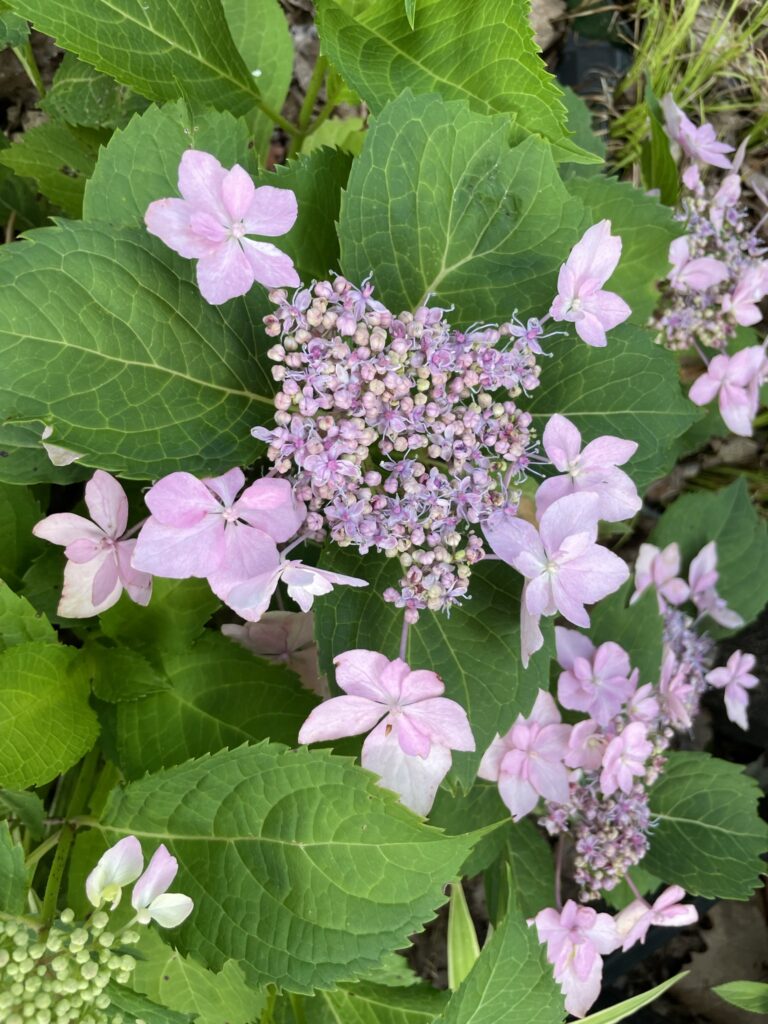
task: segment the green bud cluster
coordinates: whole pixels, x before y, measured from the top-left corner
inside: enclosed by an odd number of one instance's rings
[[[138,941],[137,933],[125,932],[117,937],[108,930],[109,918],[105,912],[97,912],[84,924],[75,923],[73,910],[63,911],[47,932],[42,932],[19,920],[0,920],[0,1019],[6,1024],[108,1024],[129,1024],[127,1019],[109,1014],[110,998],[105,989],[111,980],[123,985],[129,981],[136,964],[133,957],[122,952],[122,948]]]

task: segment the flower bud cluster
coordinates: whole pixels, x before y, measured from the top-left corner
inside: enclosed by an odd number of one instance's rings
[[[399,559],[403,572],[399,590],[391,587],[384,596],[406,610],[408,621],[416,621],[420,609],[445,610],[465,596],[472,564],[483,557],[482,541],[473,528],[501,506],[516,508],[533,443],[530,415],[517,408],[514,398],[538,385],[540,372],[535,356],[542,331],[537,321],[471,328],[464,333],[450,327],[441,308],[424,307],[395,316],[373,298],[369,281],[357,288],[342,277],[298,291],[290,301],[283,290],[270,293],[278,311],[264,319],[267,334],[280,340],[267,353],[275,364],[272,373],[282,387],[276,396],[276,428],[254,428],[253,435],[265,442],[277,472],[296,478],[296,496],[307,503],[316,526],[324,525],[338,545],[354,545],[363,554],[374,548]]]
[[[129,980],[137,961],[124,950],[139,940],[135,932],[122,932],[118,937],[108,930],[109,918],[105,912],[96,912],[87,923],[76,924],[72,910],[64,910],[46,934],[40,933],[21,921],[8,920],[0,921],[0,1019],[6,1024],[69,1024],[123,1024],[122,1017],[110,1011],[110,998],[106,990],[111,980],[124,986]]]

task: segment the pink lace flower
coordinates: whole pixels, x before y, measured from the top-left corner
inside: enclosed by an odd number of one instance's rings
[[[98,909],[106,902],[111,904],[110,909],[114,910],[120,903],[123,887],[133,882],[140,876],[143,869],[143,855],[140,842],[136,837],[131,835],[120,840],[103,854],[87,877],[85,884],[86,894],[90,903]]]
[[[564,708],[586,712],[600,725],[606,726],[619,712],[626,701],[630,699],[636,688],[638,672],[633,673],[628,653],[617,644],[609,641],[595,648],[586,636],[561,627],[556,627],[557,660],[564,670],[558,678],[558,700]]]
[[[750,326],[760,322],[762,314],[758,304],[768,293],[768,264],[763,263],[753,265],[747,268],[739,278],[733,291],[723,297],[722,304],[723,311],[731,314],[738,324],[745,326]]]
[[[689,587],[679,575],[681,564],[681,556],[678,544],[673,542],[662,550],[651,544],[644,543],[640,545],[635,567],[635,589],[629,604],[635,603],[650,585],[656,589],[660,613],[664,611],[667,602],[674,605],[681,605],[689,596]]]
[[[669,273],[668,278],[673,288],[678,291],[703,291],[725,280],[729,275],[729,271],[725,264],[712,257],[702,257],[691,259],[688,240],[685,235],[672,241],[669,250],[669,259],[673,269]]]
[[[190,149],[183,154],[178,170],[178,186],[183,198],[166,198],[152,202],[146,211],[145,222],[148,230],[183,257],[197,260],[197,279],[201,294],[209,303],[218,305],[247,292],[256,280],[267,288],[299,285],[300,281],[290,258],[272,244],[250,239],[246,235],[279,236],[290,230],[297,217],[296,195],[290,190],[265,186],[256,189],[248,173],[237,164],[227,171],[212,154]]]
[[[717,549],[715,541],[710,541],[691,561],[688,577],[691,599],[700,613],[706,614],[715,622],[729,629],[735,629],[744,624],[743,618],[733,610],[729,609],[724,599],[717,594],[716,586],[719,576],[717,569]]]
[[[127,526],[128,500],[120,483],[108,473],[97,470],[85,488],[85,502],[93,521],[72,513],[56,513],[37,523],[32,531],[35,536],[65,547],[66,563],[61,597],[58,607],[59,615],[72,618],[89,617],[104,611],[116,604],[124,588],[133,601],[141,605],[149,604],[153,581],[147,572],[137,570],[131,563],[136,539],[123,539]]]
[[[660,713],[659,703],[655,695],[655,686],[651,683],[647,683],[637,689],[627,702],[626,714],[629,721],[637,721],[649,726],[657,721]]]
[[[540,690],[528,719],[520,715],[509,731],[502,737],[497,734],[482,758],[478,773],[479,778],[497,782],[501,797],[516,822],[535,807],[540,797],[559,803],[566,803],[569,795],[568,772],[563,762],[568,749],[570,726],[562,724],[560,714],[551,695]]]
[[[614,272],[621,256],[622,245],[620,237],[610,235],[611,221],[606,219],[589,228],[571,251],[565,264],[561,266],[558,279],[558,292],[548,314],[556,321],[569,321],[574,323],[577,335],[590,346],[603,347],[607,344],[606,331],[620,324],[631,315],[631,308],[615,293],[603,291],[602,287]]]
[[[498,517],[484,525],[485,535],[494,552],[526,577],[521,602],[522,665],[527,666],[531,654],[542,646],[543,638],[539,626],[541,616],[559,612],[574,625],[587,626],[591,623],[584,604],[592,604],[618,589],[628,579],[629,571],[622,559],[596,543],[600,499],[595,493],[587,492],[565,496],[553,502],[542,515],[539,528],[517,517]]]
[[[760,680],[752,672],[756,662],[755,656],[751,654],[744,654],[738,649],[729,658],[725,666],[714,669],[707,674],[706,679],[709,684],[715,687],[724,689],[725,705],[729,719],[746,731],[749,727],[747,712],[749,701],[749,690],[756,686]]]
[[[474,751],[475,745],[465,710],[454,701],[443,697],[444,685],[438,674],[425,670],[413,670],[399,658],[391,661],[377,651],[351,650],[335,657],[337,683],[346,695],[332,698],[312,711],[300,730],[298,742],[307,744],[370,732],[362,746],[361,765],[378,774],[383,786],[398,793],[404,805],[424,816],[431,809],[437,789],[452,765],[451,750]]]
[[[752,424],[759,407],[759,386],[766,373],[765,351],[762,346],[752,346],[739,351],[732,356],[720,354],[713,357],[704,373],[695,380],[689,391],[689,399],[699,406],[710,403],[717,395],[719,409],[724,422],[732,432],[741,436],[752,436]]]
[[[184,894],[167,892],[178,871],[178,862],[162,843],[154,853],[146,870],[137,881],[133,889],[131,900],[139,924],[148,924],[152,921],[165,928],[177,927],[189,916],[194,906],[192,899]]]
[[[276,664],[283,664],[298,675],[303,685],[322,697],[329,696],[327,682],[319,673],[317,649],[314,637],[314,617],[312,612],[269,611],[264,613],[259,621],[242,624],[223,624],[220,632],[256,655]]]
[[[695,923],[698,919],[698,913],[694,905],[687,905],[680,902],[685,896],[685,891],[682,887],[675,885],[664,890],[651,906],[644,900],[636,899],[617,914],[615,921],[616,928],[624,953],[638,943],[644,944],[649,929],[652,925],[679,928]]]
[[[664,710],[667,717],[675,729],[682,730],[691,728],[692,722],[692,714],[695,708],[696,695],[695,687],[688,682],[688,674],[685,666],[679,664],[672,650],[667,650],[664,656],[660,675],[659,692]]]
[[[568,750],[564,759],[567,766],[573,768],[579,768],[589,772],[596,772],[601,766],[605,750],[610,739],[596,722],[591,719],[586,719],[574,725],[571,731],[568,743]]]
[[[602,978],[602,957],[616,949],[621,942],[612,916],[567,900],[561,912],[551,908],[542,909],[534,918],[540,942],[546,943],[548,960],[554,967],[554,975],[565,997],[565,1010],[576,1017],[583,1018],[599,995]]]
[[[605,796],[610,796],[618,789],[627,794],[633,789],[634,777],[644,775],[646,770],[646,762],[653,752],[653,744],[648,740],[646,727],[641,722],[630,722],[620,734],[610,741],[604,755],[600,781],[601,789]]]
[[[733,151],[734,147],[718,141],[713,126],[706,122],[698,128],[674,102],[672,95],[668,93],[664,97],[661,104],[665,119],[665,130],[669,138],[678,145],[690,159],[725,169],[731,169],[731,161],[724,155]]]
[[[288,596],[297,603],[303,612],[309,612],[316,597],[330,593],[336,585],[363,587],[368,585],[368,581],[305,565],[301,561],[281,559],[275,548],[264,562],[259,573],[229,589],[224,601],[244,619],[254,622],[259,621],[267,609],[278,584],[281,580],[286,584]]]
[[[574,424],[562,415],[555,414],[547,422],[542,439],[546,454],[557,470],[566,475],[546,479],[536,491],[536,506],[539,519],[554,501],[569,494],[589,491],[599,496],[599,519],[613,522],[631,518],[643,505],[635,485],[628,475],[617,467],[628,461],[637,450],[637,443],[608,435],[597,438],[582,448],[581,434]]]

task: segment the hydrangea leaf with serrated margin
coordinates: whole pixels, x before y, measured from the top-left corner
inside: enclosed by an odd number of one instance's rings
[[[2,540],[0,547],[0,577],[15,586],[20,580],[29,562],[39,548],[39,544],[32,535],[32,528],[42,516],[41,508],[32,491],[25,486],[10,484],[0,484],[0,536]]]
[[[0,579],[0,651],[19,644],[37,641],[56,643],[56,634],[46,617],[38,612],[25,598],[14,593],[4,581]]]
[[[52,86],[40,104],[41,108],[53,117],[69,124],[94,128],[99,127],[115,128],[123,126],[133,114],[147,109],[148,101],[123,85],[67,52],[55,73]]]
[[[425,925],[444,898],[444,884],[453,879],[472,842],[470,837],[445,837],[402,806],[394,795],[377,786],[374,777],[348,760],[317,750],[290,751],[274,743],[217,753],[146,777],[114,792],[100,826],[110,840],[132,833],[151,846],[162,840],[181,864],[175,887],[194,898],[195,911],[175,935],[179,948],[218,970],[229,958],[239,961],[250,984],[270,983],[298,993],[331,988],[378,963],[386,953],[403,947],[412,933]]]
[[[84,479],[89,475],[88,470],[75,462],[67,466],[54,466],[41,440],[45,424],[41,422],[20,424],[10,423],[0,423],[0,482],[17,485],[43,483],[67,484]]]
[[[25,856],[23,847],[13,839],[8,824],[5,820],[0,820],[0,911],[10,915],[22,914],[26,907],[27,885],[27,876],[25,868]]]
[[[577,237],[582,214],[581,203],[569,195],[559,177],[549,145],[532,137],[509,149],[509,118],[499,115],[492,117],[472,112],[465,102],[447,102],[438,96],[415,96],[409,91],[387,105],[371,124],[361,156],[355,159],[341,207],[339,230],[343,271],[352,281],[360,281],[373,271],[377,297],[395,312],[416,308],[432,294],[438,304],[455,306],[453,317],[458,324],[481,319],[508,319],[517,306],[523,315],[544,315],[555,293],[557,271]]]

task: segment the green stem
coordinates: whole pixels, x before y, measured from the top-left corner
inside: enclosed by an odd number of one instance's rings
[[[61,838],[63,830],[60,829],[46,839],[29,854],[24,862],[27,869],[32,867],[54,847],[58,844]]]
[[[30,42],[28,38],[22,46],[13,47],[13,52],[21,64],[25,72],[35,87],[41,99],[45,97],[46,92],[34,55]]]
[[[327,58],[320,56],[316,62],[298,118],[298,130],[303,133],[307,127],[327,70],[328,64]]]
[[[289,135],[293,136],[299,133],[297,127],[285,118],[259,97],[256,100],[256,106],[275,124]]]
[[[66,820],[61,832],[46,886],[41,915],[44,923],[51,923],[56,912],[59,893],[76,829],[70,819],[80,814],[86,808],[91,792],[100,755],[100,749],[96,745],[81,762],[75,785],[67,807]]]
[[[306,1017],[303,1002],[303,997],[289,992],[289,998],[294,1019],[296,1024],[306,1024]]]

